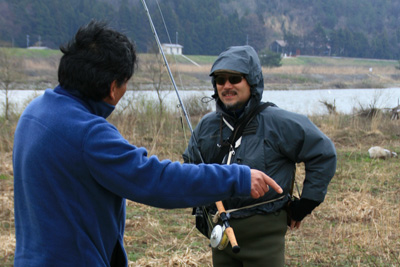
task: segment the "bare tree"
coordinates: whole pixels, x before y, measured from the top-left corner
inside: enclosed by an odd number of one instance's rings
[[[159,105],[159,112],[160,116],[163,115],[165,107],[164,106],[164,100],[168,93],[170,93],[170,86],[166,91],[163,85],[167,79],[167,75],[163,60],[156,46],[153,46],[150,54],[152,58],[148,61],[149,63],[144,66],[144,70],[147,74],[152,83],[153,88],[156,92]]]
[[[12,110],[12,103],[10,102],[12,85],[17,82],[20,76],[19,70],[21,69],[21,61],[13,55],[13,50],[6,48],[0,48],[0,89],[4,97],[4,102],[2,103],[4,110],[4,116],[5,120],[9,120]]]
[[[329,101],[323,100],[318,101],[323,104],[327,109],[329,114],[332,115],[333,115],[337,114],[335,100],[334,100],[333,104],[328,102]]]

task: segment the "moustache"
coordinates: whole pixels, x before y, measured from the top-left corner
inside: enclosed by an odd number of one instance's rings
[[[235,90],[224,90],[221,94],[222,96],[233,95],[237,95],[237,91]]]

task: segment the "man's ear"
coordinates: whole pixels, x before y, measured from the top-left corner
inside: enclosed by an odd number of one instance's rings
[[[110,89],[109,96],[110,100],[114,101],[116,96],[117,82],[115,79],[111,84]]]
[[[108,95],[103,99],[103,101],[108,103],[111,104],[115,102],[116,98],[116,94],[117,84],[116,80],[115,80],[111,83],[110,88]]]

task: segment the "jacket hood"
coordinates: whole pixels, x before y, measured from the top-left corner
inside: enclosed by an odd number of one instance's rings
[[[264,83],[261,65],[258,55],[253,47],[247,45],[245,46],[234,46],[230,47],[225,51],[220,54],[217,59],[214,63],[209,74],[212,78],[212,82],[214,90],[214,94],[212,97],[216,99],[217,103],[220,102],[218,96],[215,79],[214,72],[220,70],[230,70],[242,73],[245,77],[250,86],[252,102],[257,103],[261,101],[264,88]]]

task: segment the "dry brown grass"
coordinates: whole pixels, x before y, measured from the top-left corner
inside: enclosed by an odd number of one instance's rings
[[[13,258],[15,247],[15,241],[14,218],[13,191],[13,181],[9,178],[5,179],[2,173],[0,181],[0,245],[0,265],[10,264],[10,263]]]
[[[318,74],[341,75],[358,75],[362,74],[375,75],[382,75],[395,74],[399,72],[395,68],[386,66],[382,67],[374,67],[371,73],[368,67],[364,66],[334,66],[336,67],[328,66],[302,66],[284,65],[279,68],[263,68],[263,73],[272,73],[277,74],[281,73],[292,74],[303,74],[307,73],[312,74]]]
[[[306,218],[300,230],[287,233],[287,251],[286,262],[288,266],[397,266],[400,262],[400,212],[399,208],[400,178],[399,159],[394,158],[387,160],[370,160],[366,151],[371,145],[378,144],[399,152],[400,147],[398,121],[380,120],[381,124],[358,117],[334,116],[313,117],[313,119],[334,141],[338,151],[338,166],[337,173],[331,183],[325,202]],[[191,209],[165,211],[131,203],[128,208],[128,214],[135,214],[142,209],[143,214],[140,221],[134,220],[146,229],[127,228],[128,240],[136,240],[126,246],[133,266],[211,266],[210,253],[207,241],[193,227],[194,218],[190,215]],[[297,180],[300,185],[304,177],[303,166],[299,164]],[[375,124],[376,132],[371,132],[371,123]],[[180,160],[179,154],[169,158]]]
[[[212,64],[203,64],[199,66],[196,66],[192,64],[181,64],[177,65],[171,65],[171,69],[182,73],[203,73],[208,74],[211,69]]]
[[[270,90],[277,89],[302,89],[341,88],[379,88],[388,86],[391,87],[399,84],[399,71],[392,66],[375,66],[370,72],[370,68],[366,66],[320,66],[298,65],[284,65],[279,68],[263,68],[263,72],[265,76],[266,88]],[[171,65],[171,69],[176,73],[183,74],[187,83],[189,77],[197,77],[198,81],[190,79],[191,85],[195,85],[199,83],[210,85],[208,74],[211,68],[211,64],[203,64],[199,67],[187,64],[181,64],[177,65]]]
[[[288,266],[397,266],[400,262],[400,196],[400,161],[396,158],[385,160],[370,160],[366,150],[373,145],[382,145],[400,153],[400,132],[399,121],[379,119],[381,123],[363,118],[341,115],[312,117],[313,121],[334,141],[338,152],[338,168],[330,186],[325,202],[316,209],[311,216],[307,217],[298,231],[289,231],[287,235],[287,245],[286,262]],[[126,226],[125,243],[131,266],[211,266],[211,255],[207,240],[194,228],[194,219],[191,213],[191,209],[163,210],[128,201]],[[156,115],[147,114],[113,115],[110,119],[127,139],[138,146],[146,146],[152,154],[157,154],[160,159],[168,158],[174,160],[181,160],[180,156],[186,145],[178,115],[168,113],[160,120],[156,121]],[[0,232],[0,262],[11,265],[15,246],[13,220],[13,198],[11,160],[10,151],[2,151],[1,156],[2,168],[0,184],[1,225]],[[298,165],[297,179],[300,186],[304,176],[303,165]]]

